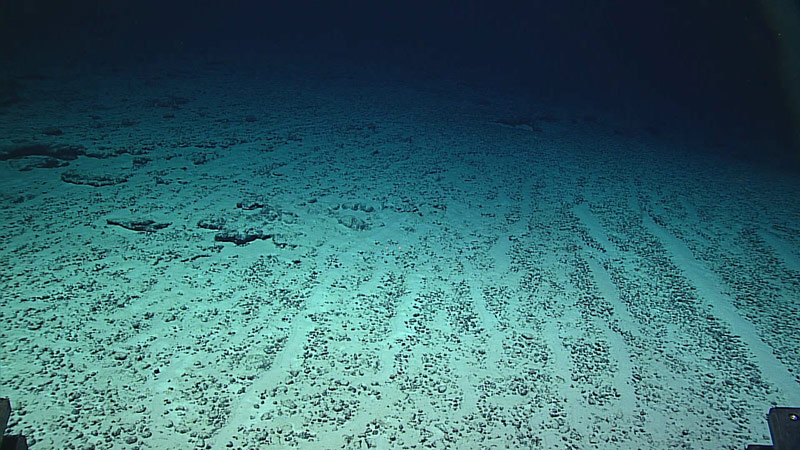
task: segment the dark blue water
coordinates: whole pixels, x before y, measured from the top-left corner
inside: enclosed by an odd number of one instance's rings
[[[346,58],[353,66],[376,64],[391,67],[411,79],[419,69],[424,75],[504,88],[534,102],[589,104],[645,121],[660,122],[666,133],[672,125],[693,128],[698,132],[733,141],[747,137],[767,138],[789,145],[794,132],[792,94],[796,68],[786,55],[791,53],[791,21],[775,20],[774,15],[791,17],[791,7],[773,13],[748,1],[721,6],[710,2],[598,2],[594,4],[568,1],[553,5],[541,2],[394,2],[382,3],[356,2],[238,3],[223,6],[208,1],[195,4],[180,2],[124,2],[104,3],[9,2],[3,10],[3,53],[8,62],[39,64],[70,64],[78,60],[99,63],[138,62],[181,54],[191,58],[205,53],[234,58],[249,51],[258,52],[257,60],[272,60],[282,54],[314,55],[316,62],[308,61],[310,71],[328,58]]]

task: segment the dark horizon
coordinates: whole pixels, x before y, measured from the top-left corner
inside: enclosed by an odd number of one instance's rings
[[[753,2],[737,1],[720,8],[711,2],[663,1],[642,3],[619,1],[595,2],[568,1],[557,4],[526,4],[522,2],[397,2],[374,4],[366,2],[300,2],[269,4],[246,2],[222,6],[212,2],[93,2],[71,3],[10,1],[2,5],[3,57],[9,60],[23,60],[43,55],[54,59],[112,61],[176,54],[238,52],[280,51],[300,55],[311,52],[334,59],[338,57],[368,65],[378,64],[507,88],[533,98],[556,103],[566,98],[632,116],[704,130],[718,138],[767,140],[790,148],[795,128],[788,106],[779,43],[763,12]]]

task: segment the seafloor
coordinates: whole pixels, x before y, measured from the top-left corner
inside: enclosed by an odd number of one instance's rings
[[[545,448],[592,449],[741,448],[748,442],[768,442],[765,414],[771,405],[800,404],[800,184],[791,172],[738,157],[737,141],[712,142],[668,129],[643,128],[601,112],[533,101],[453,79],[411,77],[386,71],[332,65],[313,71],[306,62],[251,63],[208,58],[125,65],[63,66],[42,71],[8,70],[2,88],[0,189],[0,323],[0,395],[12,398],[11,433],[26,433],[33,449],[410,448],[456,449]]]

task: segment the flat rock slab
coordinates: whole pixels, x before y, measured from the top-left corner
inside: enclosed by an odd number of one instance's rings
[[[133,231],[142,232],[154,232],[168,227],[172,223],[160,223],[153,220],[147,219],[144,220],[140,219],[107,219],[107,224],[110,225],[119,226]]]
[[[31,170],[35,168],[52,168],[61,167],[69,165],[67,161],[60,159],[47,156],[32,156],[30,157],[17,159],[9,161],[10,166],[22,172]]]
[[[122,176],[100,175],[94,175],[72,171],[64,173],[61,177],[62,181],[72,184],[81,185],[87,185],[95,187],[114,185],[123,183],[127,181],[127,177]]]
[[[256,240],[268,240],[273,238],[272,234],[256,231],[223,230],[223,231],[215,235],[215,240],[219,242],[230,242],[239,245],[245,245]]]
[[[81,156],[86,154],[86,150],[83,145],[31,143],[3,148],[0,152],[0,161],[23,158],[33,156],[48,157],[68,161],[74,160]]]

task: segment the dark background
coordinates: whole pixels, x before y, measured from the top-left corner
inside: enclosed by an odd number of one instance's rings
[[[777,32],[770,28],[757,1],[652,0],[460,1],[260,1],[140,1],[102,0],[69,2],[0,0],[1,57],[8,61],[55,54],[68,58],[117,58],[174,52],[206,51],[224,44],[253,49],[265,44],[301,49],[304,42],[329,55],[346,55],[354,60],[390,64],[507,87],[525,95],[557,103],[562,98],[577,99],[628,114],[668,119],[682,117],[687,123],[739,139],[750,137],[774,139],[790,145],[793,131],[783,89]]]

